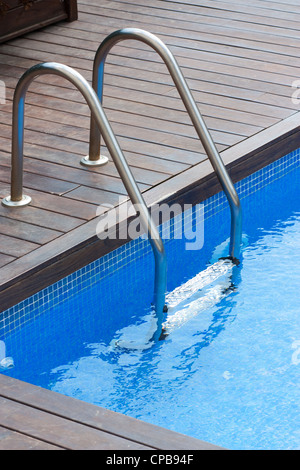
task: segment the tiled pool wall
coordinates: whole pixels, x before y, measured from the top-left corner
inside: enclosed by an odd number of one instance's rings
[[[14,306],[0,313],[0,340],[11,332],[20,328],[26,323],[53,308],[67,298],[106,278],[116,271],[137,260],[149,254],[152,250],[147,238],[142,236],[118,248],[61,280],[46,288]],[[300,165],[300,149],[298,149],[272,163],[235,184],[236,189],[241,200],[247,196],[259,190],[271,182],[283,176]],[[184,224],[191,225],[204,221],[228,207],[227,197],[221,192],[188,210],[184,217]],[[181,229],[182,217],[180,214],[170,221],[163,224],[160,228],[160,232],[166,246],[174,241],[177,235],[177,230]],[[165,239],[164,234],[171,233],[171,238]]]

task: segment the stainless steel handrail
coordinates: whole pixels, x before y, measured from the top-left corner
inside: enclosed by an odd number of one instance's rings
[[[139,213],[141,223],[148,236],[154,254],[155,262],[154,305],[157,318],[157,331],[154,339],[159,338],[164,315],[167,273],[166,255],[163,243],[140,191],[120,147],[95,91],[81,75],[73,69],[62,64],[49,62],[36,65],[26,71],[19,81],[15,90],[13,104],[12,151],[11,195],[2,200],[2,204],[9,207],[16,207],[30,204],[31,198],[23,193],[23,160],[25,99],[28,88],[34,78],[46,74],[56,74],[69,80],[82,94],[90,108],[96,126],[98,126],[132,202],[135,208]]]
[[[106,57],[113,46],[122,40],[131,39],[142,41],[151,47],[158,53],[165,63],[184,104],[199,137],[229,202],[231,213],[231,229],[229,255],[235,262],[239,259],[242,235],[242,212],[240,202],[233,183],[220,156],[183,75],[176,60],[171,52],[168,48],[158,37],[144,30],[133,28],[126,28],[115,32],[108,36],[100,45],[95,55],[93,71],[93,87],[102,103],[104,76],[104,69]],[[100,154],[100,133],[94,119],[91,118],[90,141],[89,155],[81,160],[81,164],[90,165],[100,164],[106,162]]]

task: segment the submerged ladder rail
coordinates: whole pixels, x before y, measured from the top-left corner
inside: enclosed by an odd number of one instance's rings
[[[25,104],[26,93],[30,84],[36,77],[46,74],[55,74],[67,79],[80,91],[90,108],[94,122],[102,135],[132,202],[140,217],[141,223],[149,238],[154,255],[155,261],[154,304],[157,321],[157,329],[156,338],[160,335],[164,315],[167,267],[165,249],[158,231],[134,178],[99,100],[95,91],[77,71],[65,65],[52,62],[46,62],[32,67],[26,71],[20,79],[15,90],[13,102],[12,147],[11,188],[11,195],[2,200],[2,204],[9,207],[17,207],[26,205],[31,202],[31,198],[23,193],[24,126]]]
[[[109,52],[114,45],[122,40],[131,39],[140,41],[150,46],[158,53],[165,63],[200,139],[210,161],[228,200],[231,212],[231,227],[229,257],[235,262],[239,260],[242,232],[242,214],[240,202],[234,186],[199,110],[186,81],[174,56],[165,44],[156,36],[146,31],[135,28],[124,28],[109,35],[100,45],[95,55],[93,71],[93,87],[102,103],[104,76],[104,69],[106,58]],[[100,133],[97,125],[93,117],[91,119],[89,156],[83,158],[81,163],[87,165],[103,164],[106,160],[100,153]]]

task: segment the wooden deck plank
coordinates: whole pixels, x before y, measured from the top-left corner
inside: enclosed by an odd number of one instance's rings
[[[136,121],[139,121],[140,126],[146,125],[153,130],[160,130],[164,129],[171,132],[175,125],[181,124],[177,127],[179,135],[186,133],[191,136],[193,131],[190,125],[190,118],[183,109],[178,107],[176,97],[164,96],[163,104],[159,95],[152,94],[149,103],[136,101],[138,93],[135,92],[134,100],[130,102],[130,95],[121,105],[116,96],[111,97],[107,96],[105,98],[104,106],[109,119],[113,122],[121,123],[124,119],[126,114],[127,120],[131,125],[136,126]],[[236,134],[242,136],[249,136],[276,122],[276,119],[263,116],[252,115],[249,113],[227,109],[220,107],[216,111],[217,116],[212,116],[212,107],[202,104],[201,109],[207,123],[212,130],[218,130],[223,127],[223,133]],[[51,122],[60,122],[68,124],[71,119],[76,126],[89,129],[89,116],[72,113],[67,113],[67,108],[63,104],[62,99],[53,98],[47,99],[46,106],[43,106],[44,113],[43,120]],[[41,112],[40,101],[40,95],[32,93],[29,94],[26,109],[28,117],[36,117]],[[114,88],[115,91],[114,95],[120,95],[118,88]],[[77,103],[72,107],[72,112],[77,108]],[[8,89],[8,98],[10,95],[10,89]],[[3,116],[6,111],[3,107]]]
[[[23,187],[25,193],[30,193],[33,198],[33,200],[30,206],[31,208],[35,207],[47,211],[47,217],[42,217],[42,223],[44,224],[50,221],[51,226],[52,212],[55,218],[57,214],[60,216],[67,216],[74,217],[78,220],[87,221],[95,217],[95,212],[96,208],[94,204],[89,202],[85,203],[81,201],[68,198],[69,193],[67,193],[66,197],[62,197],[44,192]],[[0,186],[0,198],[7,196],[10,192],[10,184]],[[16,217],[23,218],[22,213],[14,214],[9,213],[9,217]]]
[[[296,23],[295,18],[293,14],[299,12],[299,8],[297,9],[294,5],[292,11],[282,12],[279,8],[277,11],[271,6],[275,4],[269,5],[265,2],[261,4],[260,8],[256,8],[255,4],[247,5],[241,4],[241,2],[224,2],[215,0],[213,8],[214,10],[214,14],[219,11],[223,13],[227,13],[231,17],[245,17],[245,16],[249,19],[257,20],[257,17],[264,18],[266,22],[270,22],[273,24],[278,24],[277,19],[289,20],[290,26],[291,27]],[[186,5],[199,5],[197,0],[166,0],[167,2],[178,3]],[[201,6],[211,8],[211,2],[208,0],[201,2]],[[272,14],[271,19],[269,12],[271,8]]]
[[[71,46],[56,44],[58,58],[60,49],[63,57],[61,58],[69,60],[74,57],[75,52],[78,58],[86,59],[88,54],[92,60],[93,58],[93,53],[91,53],[89,49],[80,49],[79,45],[82,44],[82,41],[74,39],[70,43]],[[53,44],[47,42],[39,43],[38,41],[26,40],[25,39],[20,42],[21,47],[29,51],[34,47],[38,47],[43,52],[45,57],[47,57],[49,51],[52,57]],[[264,82],[255,81],[252,84],[251,80],[236,79],[236,85],[231,92],[237,91],[236,88],[245,88],[251,90],[255,85],[256,90],[264,86]],[[169,76],[165,73],[156,77],[153,73],[147,73],[147,81],[152,81],[156,83],[164,82],[165,83],[170,84]],[[115,67],[111,64],[107,68],[108,75],[123,75],[121,74],[127,70],[124,66],[120,68],[118,63]],[[191,41],[191,49],[201,49],[204,43],[201,41],[198,47],[198,41],[188,39]],[[290,57],[294,60],[297,60],[297,48],[293,48],[289,55],[285,55],[284,57]],[[271,56],[275,64],[276,63],[282,63],[282,57],[280,54],[277,62],[277,58],[278,53]],[[273,85],[274,91],[280,92],[284,91],[284,86],[277,85]],[[143,75],[142,63],[141,68],[135,78],[144,79],[145,73]],[[96,50],[99,43],[93,42],[90,41],[92,51]],[[226,86],[230,91],[230,83],[224,82],[224,92],[226,95]],[[174,41],[174,46],[187,47],[183,44]],[[201,81],[205,83],[205,76],[208,74],[203,71],[203,76],[201,76]],[[169,37],[168,38],[169,47],[171,48],[173,44]],[[190,81],[190,85],[193,90],[195,85],[191,79]],[[230,75],[226,77],[221,76],[224,79],[230,81]],[[80,60],[77,61],[77,66],[82,67]],[[55,36],[57,44],[59,43],[59,36]],[[48,35],[48,39],[51,40],[54,35]],[[187,73],[185,77],[190,78],[188,73]],[[217,82],[220,78],[216,75]],[[274,44],[274,48],[278,48],[278,46]],[[14,47],[19,45],[14,43]],[[268,90],[272,93],[272,88]],[[37,42],[39,46],[35,46]],[[141,47],[137,49],[141,51]],[[209,84],[209,76],[207,81]],[[208,91],[211,92],[210,88]],[[36,37],[41,37],[40,35]]]
[[[40,175],[37,176],[28,172],[24,172],[24,185],[30,188],[37,189],[44,191],[48,191],[53,194],[62,195],[69,191],[74,189],[79,185],[71,183],[46,176]],[[0,181],[5,184],[10,183],[11,179],[11,173],[9,167],[0,166]]]
[[[2,252],[7,255],[13,257],[17,258],[21,257],[26,254],[31,252],[36,249],[39,245],[35,243],[28,241],[23,240],[19,238],[13,237],[11,234],[8,236],[4,234],[0,234],[0,244]]]
[[[103,432],[69,420],[51,413],[44,412],[33,407],[0,397],[1,414],[0,415],[0,426],[15,430],[35,439],[40,439],[65,449],[78,450],[86,449],[87,450],[115,449],[126,450],[145,450],[150,448]]]
[[[140,127],[144,127],[155,131],[159,141],[160,132],[164,131],[173,134],[195,138],[195,130],[191,127],[189,119],[183,119],[187,122],[177,122],[176,115],[180,113],[174,113],[174,121],[170,120],[166,121],[165,116],[157,111],[155,107],[145,107],[140,114],[132,112],[130,105],[125,110],[113,109],[109,109],[105,106],[107,116],[112,124],[116,123],[121,125],[127,117],[127,125],[137,127],[137,119]],[[223,143],[226,143],[226,133],[239,135],[241,137],[247,137],[263,129],[263,127],[259,125],[239,123],[234,125],[227,120],[223,119],[210,118],[205,120],[212,130],[217,131],[222,124],[223,130]],[[55,123],[61,124],[60,132],[64,135],[70,135],[70,116],[63,112],[50,109],[43,109],[43,121],[51,122],[51,133],[55,133],[56,129]],[[41,127],[40,118],[41,110],[35,106],[26,106],[27,126],[37,130]],[[82,128],[89,129],[89,117],[74,115],[72,117],[74,132],[78,140],[80,136]],[[9,114],[2,110],[4,120]],[[68,126],[65,129],[64,125]],[[86,132],[83,136],[86,137]]]
[[[15,211],[15,214],[12,214],[7,207],[0,207],[0,215],[5,218],[14,222],[24,220],[28,224],[36,226],[41,233],[43,228],[45,233],[44,237],[47,237],[47,231],[51,230],[54,236],[59,236],[62,234],[74,229],[82,224],[85,220],[78,217],[72,217],[68,215],[60,213],[56,211],[51,211],[51,218],[49,218],[49,212],[51,208],[43,209],[29,205],[21,214]],[[52,239],[52,234],[49,233],[49,238]]]
[[[274,73],[265,71],[255,70],[254,76],[247,77],[247,68],[243,67],[237,67],[233,69],[233,64],[229,67],[224,64],[216,62],[199,61],[196,68],[188,67],[188,63],[184,68],[186,77],[202,79],[206,77],[210,80],[209,67],[214,67],[215,75],[215,79],[232,80],[234,71],[237,79],[236,86],[240,86],[239,77],[241,78],[241,84],[244,88],[255,89],[262,87],[266,88],[268,83],[272,90],[280,94],[286,90],[286,86],[288,86],[292,77],[285,74]],[[121,76],[135,69],[139,70],[139,74],[144,71],[144,73],[148,70],[157,71],[161,73],[161,78],[164,79],[163,75],[167,75],[164,65],[155,60],[154,55],[150,63],[144,61],[134,56],[133,52],[130,58],[130,51],[126,51],[127,57],[118,54],[112,54],[108,57],[107,64],[107,74],[110,75],[110,70],[113,74],[113,66],[117,67],[117,74]],[[16,67],[12,66],[14,62],[12,55],[6,55],[3,60],[2,74],[19,77],[22,70],[20,66]],[[49,39],[55,44],[61,42],[63,37],[67,43],[70,38],[61,34],[59,29],[60,34],[54,35],[55,34],[48,35]],[[72,30],[72,35],[79,37],[78,46],[82,43],[81,31]],[[92,49],[96,49],[99,43],[89,41]],[[91,70],[85,70],[86,75],[89,79],[91,75]],[[34,60],[27,60],[27,65],[30,66],[34,64]],[[36,80],[42,82],[46,80],[41,77]],[[76,42],[73,38],[70,44]]]
[[[0,218],[0,232],[5,235],[9,237],[15,237],[19,239],[39,244],[45,244],[61,235],[63,233],[47,228],[43,227],[39,227],[31,223],[23,222],[26,220],[26,216],[23,211],[22,215],[23,221],[15,219],[15,220],[9,217],[5,217],[6,209],[1,207]],[[32,213],[32,206],[27,213]],[[46,213],[44,217],[45,220]]]
[[[197,41],[189,39],[180,38],[180,40],[174,41],[179,46],[185,49],[185,53],[191,49],[200,49],[207,52],[212,52],[219,54],[223,54],[240,58],[250,59],[256,62],[269,62],[273,64],[283,64],[289,66],[293,65],[293,59],[290,55],[271,52],[268,52],[263,50],[246,48],[237,48],[233,45],[221,44],[216,42],[212,44],[210,41]],[[83,18],[87,23],[96,17],[90,12],[87,14],[83,14]],[[165,36],[164,34],[160,33],[161,38],[172,46],[172,41],[169,36]],[[296,65],[299,63],[298,58],[295,58]],[[121,22],[123,27],[125,27],[124,20]]]
[[[272,34],[270,31],[268,35],[257,31],[258,25],[249,21],[244,23],[231,21],[223,17],[216,17],[211,13],[208,20],[205,14],[205,9],[202,5],[201,11],[195,6],[193,12],[191,6],[184,13],[184,15],[179,15],[180,10],[180,6],[176,8],[176,4],[173,4],[168,10],[168,2],[163,3],[153,0],[149,6],[140,1],[136,2],[122,2],[123,8],[119,1],[119,10],[132,12],[139,17],[139,15],[147,15],[146,21],[152,22],[153,25],[160,23],[161,27],[168,26],[170,30],[175,29],[179,31],[179,35],[184,31],[197,31],[203,33],[211,33],[215,36],[223,36],[240,39],[244,42],[240,43],[245,46],[245,41],[255,41],[252,47],[267,47],[267,44],[277,44],[280,50],[280,46],[297,47],[298,39],[292,37],[288,38],[283,36],[278,37],[278,34]],[[109,6],[103,5],[101,14],[109,18],[113,15],[109,10]],[[97,0],[93,1],[94,7],[98,5]],[[171,21],[176,19],[176,25]],[[164,20],[162,25],[161,19]]]
[[[135,149],[132,142],[132,149],[130,152],[124,149],[125,145],[121,145],[125,154],[126,151],[127,160],[130,166],[151,170],[154,168],[159,172],[169,175],[183,171],[194,162],[198,162],[200,158],[199,154],[195,154],[189,153],[187,162],[182,161],[182,157],[186,155],[184,152],[172,152],[173,159],[161,158],[157,158],[154,151],[152,155],[142,154],[138,152],[138,150],[135,145]],[[26,151],[33,157],[42,160],[51,161],[55,163],[63,163],[64,165],[73,167],[75,166],[79,167],[79,161],[83,155],[78,152],[70,153],[66,151],[50,148],[43,145],[40,141],[38,145],[26,143]],[[0,145],[3,150],[3,162],[9,164],[11,143],[9,139],[3,138],[0,137]],[[108,165],[106,169],[102,168],[102,173],[111,172],[112,176],[117,173],[112,165]],[[155,165],[153,160],[156,156]],[[173,160],[177,158],[177,161]]]
[[[7,254],[0,253],[0,267],[1,267],[11,262],[16,259],[15,257],[7,255]]]
[[[256,57],[256,60],[260,60],[260,52],[271,53],[276,54],[276,56],[268,55],[266,59],[271,59],[270,61],[277,60],[277,56],[281,53],[285,56],[296,55],[296,48],[288,44],[283,45],[279,44],[265,43],[262,41],[258,42],[254,35],[251,39],[249,34],[246,40],[244,36],[240,37],[230,36],[228,30],[227,37],[224,33],[221,38],[212,33],[206,32],[205,28],[194,32],[192,28],[189,31],[188,27],[184,30],[179,27],[183,25],[179,23],[177,29],[178,33],[176,36],[175,29],[173,35],[170,29],[168,30],[160,25],[160,35],[166,33],[166,37],[169,37],[168,41],[172,40],[172,36],[174,35],[174,40],[179,44],[182,40],[182,45],[192,44],[192,41],[200,42],[207,47],[212,44],[218,44],[222,42],[223,46],[238,47],[243,47],[247,50],[252,58],[254,54],[250,51],[259,51],[258,57]],[[155,25],[159,24],[159,18],[150,16],[150,19],[145,17],[142,21],[149,25],[148,28],[155,29]],[[130,22],[131,21],[129,13],[123,11],[119,16],[123,24],[128,16]],[[89,10],[89,14],[96,14],[100,11],[98,7],[95,6]],[[141,14],[147,14],[147,11],[141,10]],[[83,18],[88,22],[88,15]],[[135,14],[137,13],[135,8]]]
[[[0,450],[53,450],[62,450],[62,448],[42,441],[39,439],[32,438],[28,436],[12,430],[0,426]]]
[[[111,109],[111,103],[115,103],[115,105],[112,109],[131,112],[130,106],[137,106],[141,115],[148,115],[147,111],[150,104],[156,109],[155,113],[159,112],[161,107],[167,108],[171,110],[178,109],[178,102],[164,95],[164,103],[159,99],[157,93],[152,93],[149,95],[139,93],[136,89],[134,93],[126,88],[126,99],[124,104],[118,100],[118,108],[116,105],[116,97],[119,96],[122,98],[122,91],[117,87],[112,86],[108,83],[105,87],[105,109]],[[87,106],[76,101],[76,108],[70,106],[64,101],[55,96],[56,90],[51,90],[51,85],[46,88],[45,87],[40,89],[36,88],[39,93],[45,93],[45,90],[52,94],[51,101],[49,94],[46,102],[43,103],[43,107],[53,109],[62,110],[72,112],[72,115],[77,113],[77,109],[82,114],[88,115],[88,111]],[[223,121],[227,120],[250,124],[254,119],[249,108],[245,113],[228,109],[222,115],[222,104],[216,111],[218,116],[221,114]],[[216,119],[213,112],[214,106],[208,106],[204,103],[201,103],[201,109],[204,116]],[[40,100],[40,94],[36,95],[31,91],[28,95],[28,102],[37,105],[41,105]],[[269,119],[267,123],[265,116],[261,115],[261,125],[264,127],[276,122]],[[292,77],[282,76],[281,79],[286,79],[290,89],[290,84],[293,79]],[[185,112],[181,112],[181,117],[185,122],[189,122]],[[12,96],[12,91],[8,85],[7,91],[8,97]],[[194,69],[190,69],[192,74],[199,74],[200,72]],[[162,64],[156,63],[150,67],[160,66]],[[215,65],[207,62],[206,66],[209,67]],[[17,73],[17,77],[21,76],[22,70]],[[9,72],[4,69],[4,75]],[[133,114],[138,114],[137,111],[132,111]],[[214,80],[219,76],[216,73]],[[179,115],[175,114],[176,120]],[[245,74],[249,74],[248,70]],[[120,61],[120,56],[117,60]],[[144,69],[147,70],[147,65]],[[5,111],[5,107],[2,109]],[[133,97],[130,101],[131,96]]]

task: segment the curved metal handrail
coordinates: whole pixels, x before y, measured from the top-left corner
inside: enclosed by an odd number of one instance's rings
[[[75,70],[62,64],[49,62],[36,65],[26,71],[19,81],[15,90],[13,102],[12,151],[11,195],[2,200],[2,204],[11,207],[23,206],[30,203],[31,198],[23,194],[23,162],[25,97],[29,86],[35,77],[45,74],[55,74],[67,79],[80,91],[90,108],[96,126],[98,126],[132,202],[140,217],[141,223],[148,234],[155,258],[154,303],[158,326],[156,336],[160,336],[165,303],[167,268],[165,249],[163,243],[144,200],[134,178],[97,96],[94,90],[82,76]]]
[[[133,28],[126,28],[121,30],[116,31],[108,36],[100,45],[95,55],[93,71],[93,87],[102,103],[104,76],[104,67],[106,58],[109,52],[114,45],[122,40],[131,39],[138,40],[150,46],[158,53],[165,63],[200,139],[204,148],[229,202],[231,213],[231,230],[229,256],[235,261],[239,259],[242,235],[242,213],[239,198],[229,175],[198,108],[189,88],[176,60],[171,52],[168,48],[158,37],[144,30]],[[100,134],[94,119],[92,117],[90,132],[90,143],[89,156],[82,158],[81,164],[91,165],[106,163],[100,153]]]

